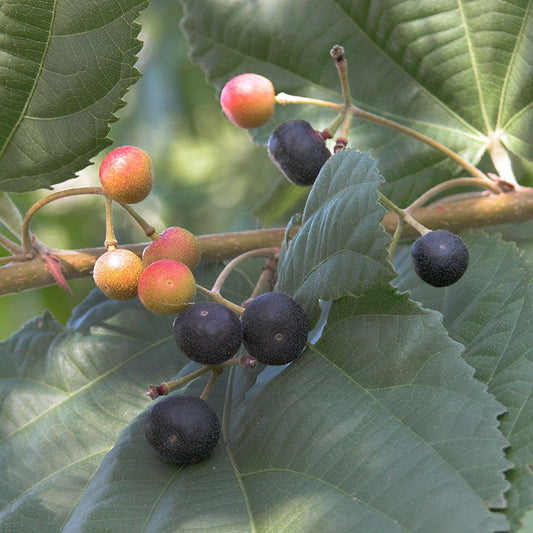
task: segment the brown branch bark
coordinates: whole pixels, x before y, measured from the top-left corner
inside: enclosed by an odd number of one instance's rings
[[[459,196],[453,201],[448,200],[418,209],[412,214],[420,223],[431,229],[441,228],[454,232],[467,228],[480,228],[503,224],[511,224],[533,219],[533,189],[523,188],[504,194],[479,193]],[[284,227],[250,231],[199,236],[203,263],[214,262],[229,259],[253,249],[281,245],[285,231]],[[18,263],[10,263],[0,267],[0,295],[9,294],[42,287],[55,283],[44,261],[37,257],[31,260]],[[95,260],[106,251],[104,247],[75,250],[55,250],[51,252],[59,259],[65,278],[71,280],[90,276]],[[387,232],[393,233],[397,222],[397,215],[387,213],[382,223]],[[122,246],[140,254],[148,242]],[[418,235],[411,227],[406,227],[402,237],[410,240]]]

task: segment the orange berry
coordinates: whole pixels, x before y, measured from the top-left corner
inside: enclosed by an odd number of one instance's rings
[[[152,190],[153,182],[153,169],[151,160],[147,153],[139,148],[131,146],[121,146],[111,151],[104,157],[99,170],[99,176],[101,184],[107,196],[117,202],[125,204],[137,203],[145,199]]]
[[[111,249],[106,252],[96,260],[93,271],[93,276],[95,283],[107,297],[117,300],[125,300],[133,298],[137,296],[138,282],[144,267],[141,258],[134,253],[126,249]]]

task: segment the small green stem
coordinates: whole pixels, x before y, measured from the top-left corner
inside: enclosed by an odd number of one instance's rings
[[[156,240],[159,236],[156,232],[154,227],[152,226],[142,217],[128,204],[119,204],[122,208],[126,210],[131,217],[135,220],[142,229],[147,237],[153,239],[151,240]]]
[[[333,109],[339,112],[342,112],[344,107],[342,104],[338,104],[320,99],[313,98],[309,98],[305,97],[292,95],[283,92],[279,93],[275,96],[276,103],[281,105],[292,104],[301,104],[312,105],[329,108]]]
[[[432,198],[441,193],[452,188],[463,186],[472,186],[487,189],[498,194],[502,192],[497,183],[489,179],[473,177],[465,177],[461,178],[455,178],[439,184],[433,187],[421,195],[406,208],[406,211],[411,212],[425,204]]]
[[[330,54],[335,60],[335,64],[339,78],[344,102],[344,112],[347,112],[352,102],[350,93],[348,75],[347,62],[344,56],[344,49],[341,45],[336,45],[330,50]]]
[[[43,198],[31,206],[27,212],[22,222],[21,235],[22,248],[25,253],[31,254],[33,246],[32,245],[29,229],[30,223],[33,216],[39,209],[51,202],[63,198],[73,196],[91,194],[105,195],[101,187],[82,187],[59,191],[51,194]]]
[[[412,227],[422,235],[429,232],[430,230],[421,224],[409,214],[406,210],[402,209],[395,204],[391,201],[378,190],[379,200],[386,208],[395,213],[399,216],[400,220]]]
[[[392,264],[395,251],[400,240],[404,224],[401,218],[398,215],[398,223],[395,228],[389,248],[389,259]]]
[[[223,284],[233,269],[241,262],[248,259],[262,257],[270,257],[279,252],[279,247],[268,247],[252,250],[244,253],[236,257],[229,262],[220,273],[215,282],[211,290],[211,292],[219,294]]]
[[[207,400],[215,383],[217,379],[222,373],[223,369],[219,367],[213,367],[211,370],[211,374],[208,381],[199,397],[204,400]]]
[[[106,235],[104,246],[109,250],[116,249],[118,242],[115,235],[114,230],[113,218],[112,209],[112,200],[107,196],[105,196],[105,213]]]
[[[175,390],[196,379],[206,373],[212,371],[216,371],[220,374],[225,367],[240,365],[240,358],[233,358],[219,365],[205,365],[189,374],[170,382],[162,382],[158,387],[152,386],[150,387],[147,393],[152,399],[154,399],[160,396],[166,395]]]
[[[198,292],[199,292],[205,296],[210,300],[224,305],[232,310],[236,313],[240,315],[244,312],[244,308],[238,305],[237,305],[223,297],[218,293],[209,290],[197,284],[196,287]]]
[[[15,254],[17,255],[13,255],[4,257],[0,257],[0,264],[3,264],[15,262],[22,262],[30,260],[34,257],[33,256],[24,254]]]
[[[22,254],[22,247],[18,244],[14,242],[4,235],[0,233],[0,246],[9,252],[14,255],[18,255]]]
[[[417,131],[396,122],[363,110],[352,104],[351,111],[356,118],[360,118],[400,132],[410,136],[428,145],[437,150],[461,166],[471,175],[483,180],[490,180],[490,178],[477,168],[459,155],[435,140]]]
[[[208,366],[204,366],[191,373],[176,380],[169,382],[163,382],[158,388],[160,389],[159,394],[161,395],[165,395],[195,379],[206,373],[212,369]]]
[[[251,294],[250,293],[249,301],[255,298],[261,294],[264,286],[268,284],[273,277],[277,269],[279,254],[276,254],[268,260],[265,265]]]
[[[350,126],[353,118],[353,114],[349,112],[352,102],[348,76],[348,69],[347,62],[344,56],[344,48],[336,44],[330,51],[330,55],[335,59],[335,63],[341,87],[341,92],[343,96],[343,110],[341,115],[342,119],[342,124],[341,129],[334,151],[336,152],[346,147],[348,143],[348,135]]]
[[[342,114],[339,114],[332,123],[328,127],[323,130],[323,132],[327,137],[328,138],[332,138],[335,134],[335,133],[341,125],[343,122],[345,118]]]

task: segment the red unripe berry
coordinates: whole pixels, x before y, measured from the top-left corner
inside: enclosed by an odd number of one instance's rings
[[[111,249],[106,252],[96,260],[93,271],[93,277],[96,284],[104,294],[110,298],[117,300],[125,300],[133,298],[137,296],[138,282],[144,267],[141,258],[134,253],[126,249]]]
[[[192,270],[198,265],[200,258],[200,250],[197,238],[189,231],[183,228],[177,227],[169,227],[160,234],[157,239],[148,245],[144,250],[142,256],[143,261],[146,266],[160,259],[169,259],[183,263]]]
[[[226,116],[237,126],[248,129],[253,128],[257,128],[267,123],[273,116],[275,104],[275,92],[272,82],[268,79],[262,76],[251,73],[245,73],[237,76],[228,81],[222,90],[220,97],[221,106]]]
[[[149,310],[157,314],[176,314],[195,301],[196,285],[194,277],[190,269],[181,262],[164,259],[153,262],[145,268],[140,277],[138,287],[138,295],[143,305]]]
[[[151,160],[147,153],[139,148],[131,146],[121,146],[111,151],[104,157],[99,170],[99,176],[101,184],[107,196],[117,202],[125,204],[137,203],[145,199],[152,190],[153,182],[153,169]]]

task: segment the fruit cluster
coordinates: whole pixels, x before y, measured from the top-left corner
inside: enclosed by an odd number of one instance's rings
[[[296,359],[304,349],[309,329],[309,320],[305,311],[293,298],[282,293],[268,292],[252,299],[243,309],[220,297],[218,301],[195,302],[197,287],[192,270],[200,261],[200,251],[198,241],[194,235],[183,228],[173,227],[166,229],[145,247],[141,257],[126,249],[117,248],[113,233],[108,231],[107,251],[95,261],[93,274],[96,285],[111,299],[124,300],[138,296],[142,304],[156,314],[177,314],[173,324],[174,339],[181,352],[191,360],[207,367],[226,363],[236,355],[242,344],[248,352],[245,366],[257,361],[266,365],[284,365]],[[211,453],[219,438],[221,425],[215,412],[203,397],[172,396],[158,402],[148,413],[145,420],[146,439],[163,460],[181,464],[199,461]],[[109,199],[124,204],[139,202],[149,194],[153,181],[153,172],[150,159],[144,151],[136,147],[126,146],[111,151],[104,159],[100,168],[100,179],[104,192]],[[232,306],[242,312],[240,318]]]
[[[315,130],[308,121],[301,120],[288,120],[277,126],[270,136],[267,143],[268,153],[271,159],[289,181],[298,186],[311,186],[315,181],[322,167],[331,156],[331,151],[325,146],[325,139],[330,136],[326,133],[321,133]],[[222,108],[225,114],[235,125],[246,129],[262,127],[273,117],[276,101],[274,88],[270,80],[262,76],[251,73],[245,73],[237,76],[229,80],[221,91],[220,100]]]
[[[268,152],[271,159],[289,181],[300,186],[312,186],[331,154],[324,141],[331,136],[328,130],[317,132],[307,121],[294,119],[283,122],[277,126],[271,134],[267,143]],[[411,258],[416,273],[425,282],[436,287],[448,286],[459,280],[466,270],[469,262],[469,254],[465,243],[456,235],[445,230],[430,231],[423,227],[422,236],[415,241],[411,251]],[[257,74],[247,73],[235,77],[228,81],[222,90],[220,99],[222,108],[227,117],[237,126],[245,128],[256,128],[264,125],[273,117],[275,105],[277,100],[272,83],[266,78]],[[334,47],[331,52],[338,65],[342,64],[343,47]],[[347,139],[342,136],[337,139],[336,150],[346,147]],[[396,211],[402,216],[402,210],[394,206]],[[389,200],[388,207],[393,204]]]
[[[141,258],[128,250],[116,248],[113,238],[106,240],[109,249],[94,264],[94,278],[97,285],[109,297],[121,300],[137,296],[146,308],[158,314],[176,314],[173,324],[173,334],[176,345],[186,357],[211,371],[213,380],[230,361],[252,367],[257,362],[267,365],[285,365],[296,359],[305,347],[310,325],[306,312],[296,300],[280,292],[267,292],[252,298],[243,309],[225,300],[215,291],[208,291],[196,285],[192,270],[199,263],[200,253],[197,239],[184,228],[171,227],[157,235],[144,250]],[[179,464],[198,462],[211,454],[220,437],[221,425],[217,415],[207,401],[210,380],[200,397],[177,395],[160,400],[148,413],[145,420],[146,440],[163,460]],[[270,135],[267,145],[269,156],[289,181],[300,186],[312,186],[331,154],[324,141],[331,136],[327,131],[318,132],[306,121],[293,119],[279,124]],[[380,202],[415,227],[422,235],[412,245],[411,257],[415,272],[425,282],[436,287],[449,286],[460,279],[468,267],[469,255],[467,247],[458,236],[444,230],[430,231],[381,194]],[[115,149],[106,156],[100,168],[100,178],[103,190],[109,199],[124,204],[139,202],[149,194],[153,180],[153,171],[148,154],[137,148],[128,146]],[[242,74],[230,80],[223,88],[220,99],[224,113],[237,126],[248,129],[261,127],[273,117],[276,98],[273,85],[267,78],[254,74]],[[170,393],[169,384],[165,383],[148,392],[153,398]],[[211,298],[207,301],[195,303],[197,286]],[[342,136],[337,139],[335,150],[345,148],[347,140]],[[242,345],[247,352],[243,358],[235,357]]]
[[[190,359],[201,364],[210,365],[223,363],[235,355],[242,343],[249,354],[258,361],[266,365],[284,365],[296,359],[305,346],[309,329],[309,320],[305,311],[297,301],[283,293],[267,292],[255,298],[245,307],[241,317],[221,303],[209,301],[192,304],[177,316],[173,323],[174,339],[179,349]]]
[[[282,293],[268,292],[253,299],[244,309],[241,318],[224,304],[212,301],[194,303],[178,314],[173,323],[173,331],[176,344],[183,354],[193,361],[205,365],[218,365],[233,359],[242,343],[248,352],[248,356],[266,365],[284,365],[296,359],[304,349],[309,329],[309,319],[303,308],[292,298]],[[204,399],[188,396],[172,396],[157,403],[148,413],[145,420],[146,439],[163,460],[179,464],[195,462],[207,457],[215,447],[220,434],[220,425],[217,415]]]
[[[95,283],[108,297],[118,300],[126,300],[138,296],[143,305],[152,312],[159,314],[175,314],[194,301],[196,290],[195,280],[192,271],[200,261],[200,249],[196,237],[186,229],[178,227],[169,227],[159,235],[154,235],[154,240],[144,250],[141,258],[130,250],[118,248],[114,242],[110,243],[106,252],[98,258],[94,265],[93,274]],[[103,159],[99,172],[101,185],[108,198],[123,204],[137,203],[146,198],[152,189],[153,179],[153,171],[150,157],[140,148],[129,146],[123,146],[113,150]]]

